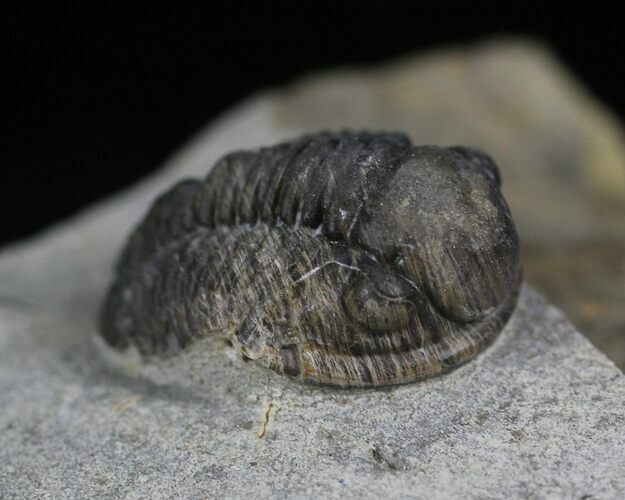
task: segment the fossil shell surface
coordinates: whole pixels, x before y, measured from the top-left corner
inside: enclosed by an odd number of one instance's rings
[[[413,146],[403,134],[340,132],[306,136],[294,141],[253,151],[234,152],[221,159],[204,180],[184,180],[159,197],[127,243],[100,318],[100,333],[111,346],[121,349],[134,345],[143,355],[173,355],[180,350],[193,348],[193,339],[223,331],[244,357],[253,359],[278,372],[309,381],[344,386],[364,386],[403,383],[442,373],[472,358],[494,340],[514,310],[521,279],[518,241],[508,208],[500,192],[500,176],[492,160],[479,150],[462,147]]]

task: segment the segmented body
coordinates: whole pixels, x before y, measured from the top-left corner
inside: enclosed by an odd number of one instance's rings
[[[309,381],[345,386],[384,385],[412,381],[449,370],[476,355],[496,338],[514,308],[521,277],[517,237],[507,207],[500,194],[497,169],[485,154],[466,148],[414,147],[402,134],[324,133],[260,150],[231,153],[219,161],[204,180],[183,181],[159,198],[129,240],[117,269],[117,276],[105,304],[100,322],[102,335],[113,347],[124,348],[133,343],[143,354],[174,354],[181,349],[192,348],[194,338],[225,330],[240,353],[280,372]]]

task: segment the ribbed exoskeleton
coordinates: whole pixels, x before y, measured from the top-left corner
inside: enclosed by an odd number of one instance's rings
[[[260,150],[233,152],[220,160],[204,180],[185,180],[158,198],[141,224],[130,237],[117,268],[117,276],[106,301],[100,321],[102,335],[113,347],[124,348],[133,343],[144,354],[172,354],[183,348],[192,348],[193,339],[218,331],[226,332],[240,353],[275,370],[309,381],[345,386],[379,385],[407,382],[446,371],[472,357],[494,340],[514,309],[521,278],[518,241],[508,209],[499,191],[500,181],[496,166],[486,155],[474,149],[413,146],[403,134],[322,133]]]

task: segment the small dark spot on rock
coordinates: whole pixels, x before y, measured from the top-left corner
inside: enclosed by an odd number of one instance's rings
[[[256,424],[252,421],[245,421],[240,424],[241,429],[246,430],[251,430],[254,426]]]
[[[380,464],[389,469],[394,470],[397,468],[395,462],[391,461],[382,453],[380,449],[376,447],[372,447],[371,452],[372,456],[376,462]]]
[[[371,451],[373,458],[377,461],[381,463],[385,462],[384,461],[384,458],[381,452],[376,448],[372,448]]]
[[[477,422],[480,426],[484,424],[487,419],[489,415],[489,413],[485,410],[481,408],[477,411],[476,416],[476,420]]]
[[[520,429],[516,429],[512,431],[511,432],[513,439],[513,441],[519,443],[525,439],[525,433]]]

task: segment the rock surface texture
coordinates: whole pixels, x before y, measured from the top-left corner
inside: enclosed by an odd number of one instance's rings
[[[470,363],[447,375],[412,384],[384,389],[334,389],[303,385],[242,359],[218,337],[207,337],[202,357],[185,350],[179,358],[150,365],[110,358],[97,346],[95,328],[97,312],[111,278],[115,260],[129,232],[141,219],[154,197],[180,178],[204,176],[207,167],[229,150],[274,143],[302,132],[274,119],[289,104],[278,96],[257,98],[229,114],[172,159],[158,175],[27,242],[4,249],[0,256],[0,498],[170,497],[189,498],[210,496],[241,497],[327,496],[331,498],[390,496],[441,498],[525,497],[620,498],[625,490],[625,378],[621,372],[536,293],[524,287],[516,311],[494,345]],[[498,51],[493,46],[456,57],[471,62]]]

